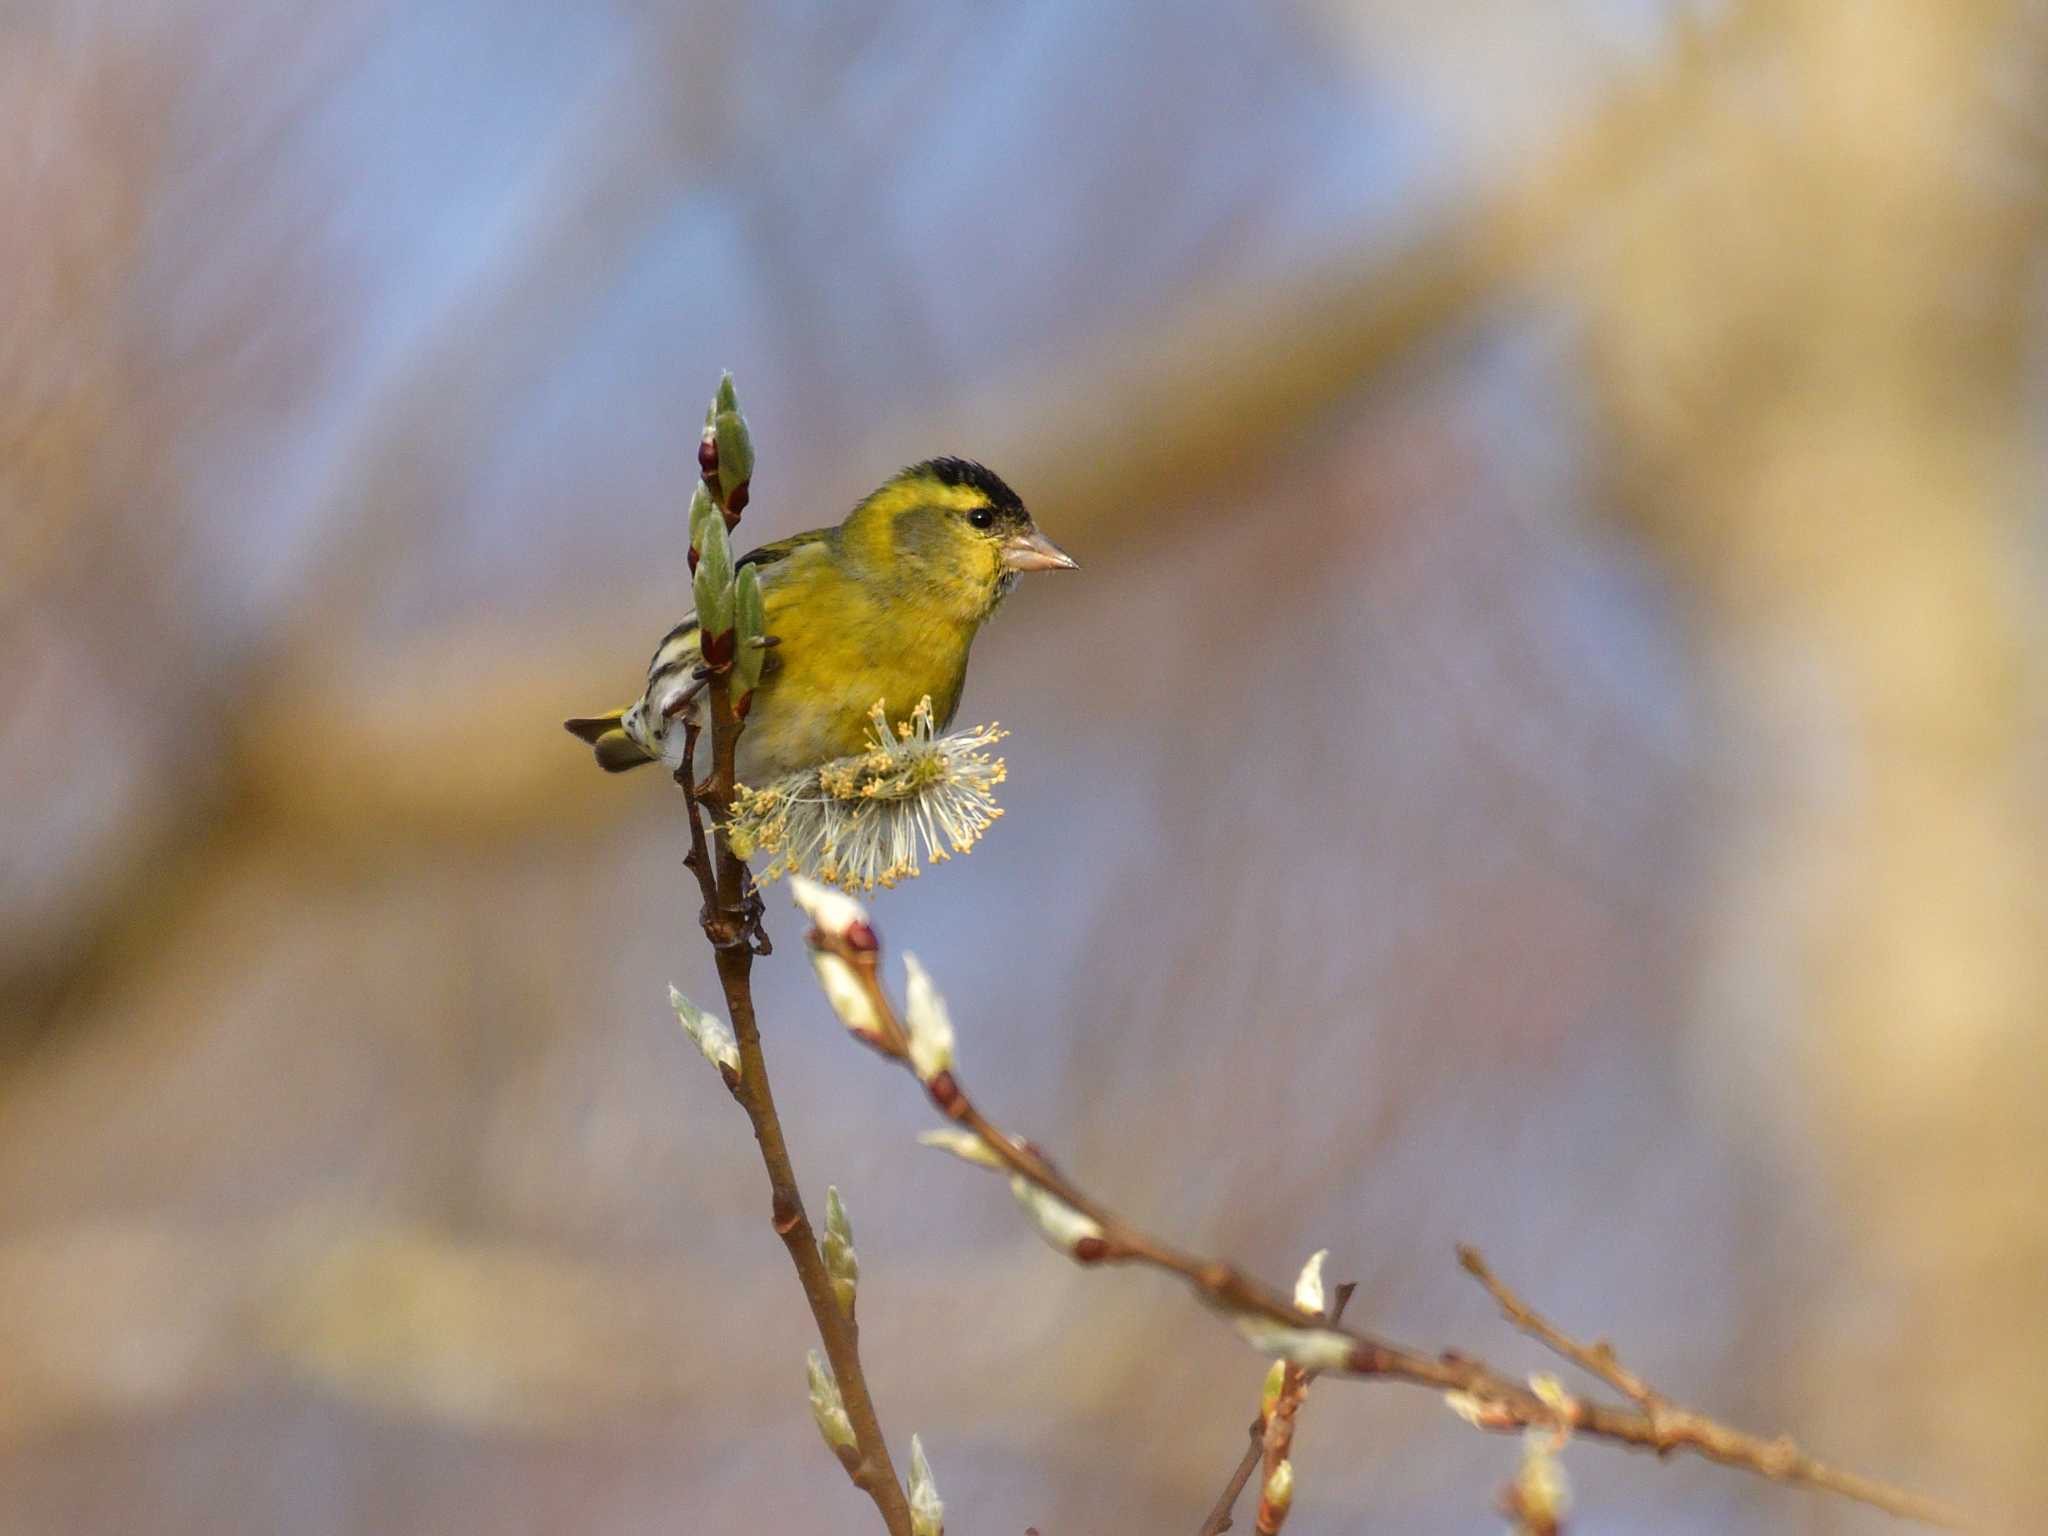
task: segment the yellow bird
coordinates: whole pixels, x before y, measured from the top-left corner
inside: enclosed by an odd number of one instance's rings
[[[997,475],[978,463],[947,456],[904,469],[863,500],[837,527],[804,533],[754,549],[736,563],[757,566],[768,632],[780,642],[770,653],[738,746],[736,769],[740,781],[756,785],[864,750],[872,707],[883,700],[891,722],[906,720],[927,695],[942,730],[958,709],[973,638],[1023,572],[1075,568],[1077,563],[1039,532],[1019,497]],[[667,633],[651,658],[643,695],[625,710],[564,722],[570,732],[593,746],[599,765],[615,773],[656,761],[680,764],[687,712],[704,710],[704,701],[683,702],[701,658],[694,615]]]

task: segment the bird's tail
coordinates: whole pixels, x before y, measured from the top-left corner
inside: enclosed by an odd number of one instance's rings
[[[643,766],[654,761],[623,729],[622,718],[627,711],[620,709],[599,716],[572,718],[564,722],[565,728],[573,735],[592,746],[598,763],[606,772],[617,773]]]

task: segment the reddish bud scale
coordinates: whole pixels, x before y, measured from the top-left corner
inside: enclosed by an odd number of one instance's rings
[[[846,930],[842,938],[848,950],[870,954],[879,952],[879,941],[871,925],[864,921],[855,921]]]
[[[739,484],[734,488],[727,499],[724,514],[728,530],[731,531],[738,523],[750,497],[750,481]]]
[[[783,1193],[777,1192],[771,1202],[771,1223],[778,1235],[785,1236],[794,1229],[800,1213],[797,1205]]]
[[[715,436],[708,428],[700,441],[697,457],[701,473],[715,500],[717,496],[717,481],[718,457]]]
[[[1344,1369],[1354,1374],[1375,1375],[1383,1373],[1389,1369],[1393,1363],[1390,1356],[1382,1349],[1361,1342],[1352,1351]],[[1455,1351],[1444,1351],[1442,1358],[1447,1365],[1461,1363],[1464,1358]]]
[[[700,636],[700,646],[704,662],[710,668],[719,669],[729,665],[736,649],[735,632],[728,630],[720,634]]]
[[[936,1106],[951,1119],[964,1119],[968,1106],[950,1071],[941,1071],[933,1076],[927,1084],[928,1095]]]
[[[694,578],[699,562],[699,553],[695,547],[690,547],[687,556],[689,574]]]
[[[1080,1238],[1074,1243],[1073,1256],[1076,1261],[1085,1264],[1099,1263],[1107,1257],[1110,1251],[1107,1239],[1093,1235]]]

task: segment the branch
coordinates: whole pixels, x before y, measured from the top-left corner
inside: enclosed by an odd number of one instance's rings
[[[1805,1453],[1787,1436],[1768,1440],[1730,1428],[1694,1410],[1673,1406],[1664,1396],[1622,1365],[1609,1342],[1581,1344],[1537,1313],[1493,1273],[1477,1249],[1461,1244],[1457,1251],[1460,1264],[1489,1291],[1509,1321],[1559,1355],[1592,1374],[1635,1403],[1652,1428],[1652,1446],[1661,1454],[1688,1448],[1711,1460],[1745,1468],[1776,1480],[1797,1483],[1868,1504],[1895,1515],[1953,1529],[1970,1529],[1970,1523],[1960,1511],[1901,1489],[1827,1465]]]
[[[1263,1459],[1265,1422],[1262,1415],[1252,1421],[1249,1430],[1249,1444],[1237,1467],[1198,1531],[1196,1536],[1219,1536],[1233,1527],[1232,1511],[1245,1486]]]
[[[799,885],[795,891],[816,924],[806,938],[815,952],[839,960],[858,989],[857,1007],[840,1009],[842,1019],[860,1040],[918,1075],[935,1108],[973,1137],[952,1148],[970,1160],[1010,1173],[1015,1191],[1036,1197],[1033,1213],[1047,1237],[1080,1264],[1137,1263],[1177,1275],[1259,1349],[1307,1369],[1430,1387],[1450,1394],[1450,1406],[1475,1427],[1500,1433],[1538,1427],[1667,1455],[1680,1450],[1777,1480],[1830,1492],[1906,1518],[1949,1529],[1971,1528],[1960,1511],[1906,1490],[1829,1467],[1786,1438],[1764,1439],[1651,1397],[1652,1407],[1624,1407],[1560,1390],[1540,1395],[1528,1385],[1460,1351],[1424,1352],[1325,1320],[1226,1261],[1189,1255],[1137,1227],[1080,1190],[1035,1146],[995,1125],[974,1103],[952,1068],[951,1031],[941,1004],[920,1007],[914,992],[907,1028],[879,979],[879,943],[858,904]],[[1584,1363],[1599,1360],[1618,1371],[1597,1349],[1579,1349]],[[1515,1301],[1517,1320],[1535,1315]],[[1618,1378],[1588,1364],[1612,1385]]]
[[[704,903],[699,921],[711,945],[738,1049],[739,1069],[721,1074],[752,1125],[771,1187],[771,1223],[791,1258],[845,1407],[856,1444],[837,1451],[851,1481],[871,1498],[891,1536],[912,1536],[911,1510],[892,1462],[859,1356],[857,1323],[850,1307],[842,1310],[806,1212],[774,1099],[751,993],[751,968],[756,955],[769,952],[759,924],[760,906],[745,863],[733,854],[717,824],[731,808],[738,740],[744,728],[744,702],[735,700],[732,633],[702,642],[709,662],[685,698],[685,745],[674,779],[685,795],[690,836],[686,865],[695,874]],[[728,532],[744,504],[745,481],[729,499],[721,493],[712,433],[706,428],[705,482]],[[695,782],[695,763],[701,728],[696,705],[700,694],[708,705],[714,771],[706,783]],[[704,811],[707,805],[717,818],[707,836]]]
[[[1518,1296],[1494,1275],[1478,1250],[1468,1245],[1459,1245],[1456,1251],[1461,1266],[1485,1287],[1513,1325],[1534,1337],[1551,1350],[1611,1386],[1650,1415],[1669,1410],[1662,1398],[1637,1376],[1623,1368],[1609,1343],[1602,1339],[1587,1347],[1578,1343],[1525,1305]]]

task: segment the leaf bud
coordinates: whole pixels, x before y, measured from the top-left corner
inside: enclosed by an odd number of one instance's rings
[[[954,1059],[954,1032],[945,1003],[925,969],[913,954],[906,951],[904,958],[907,976],[905,1020],[908,1029],[910,1062],[920,1081],[929,1084],[941,1073],[950,1070]]]
[[[913,1433],[908,1493],[913,1536],[943,1536],[944,1508],[919,1436]]]
[[[816,1349],[811,1349],[807,1355],[810,1406],[816,1423],[827,1444],[835,1453],[855,1451],[857,1440],[844,1404],[840,1388]]]
[[[683,1027],[710,1062],[738,1078],[742,1070],[736,1039],[731,1029],[724,1021],[700,1008],[671,984],[669,991],[669,1001]]]
[[[821,1245],[822,1258],[833,1291],[843,1315],[850,1318],[854,1315],[859,1271],[859,1264],[844,1204],[836,1186],[828,1186],[826,1207],[825,1235]]]
[[[735,641],[733,690],[739,696],[750,694],[758,685],[765,666],[768,651],[759,643],[765,632],[765,608],[756,566],[748,565],[741,568],[735,584],[735,608],[734,625]]]

